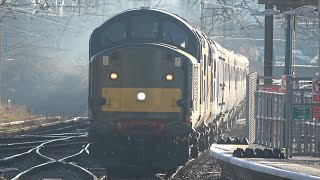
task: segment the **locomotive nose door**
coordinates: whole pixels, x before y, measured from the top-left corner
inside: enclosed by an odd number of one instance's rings
[[[161,105],[161,53],[156,48],[136,46],[123,47],[107,53],[104,56],[108,57],[108,63],[98,71],[100,77],[105,77],[105,73],[109,78],[100,78],[99,80],[101,87],[97,87],[98,89],[102,89],[102,97],[106,99],[106,104],[102,106],[102,112],[113,112],[113,120],[128,119],[160,119]],[[150,112],[155,112],[157,117],[151,117]]]
[[[161,52],[155,48],[147,47],[132,47],[126,49],[122,51],[120,59],[121,59],[121,68],[122,80],[121,84],[122,90],[122,111],[131,112],[146,113],[142,115],[147,119],[160,119],[161,105]],[[155,112],[157,117],[151,117],[150,112]]]

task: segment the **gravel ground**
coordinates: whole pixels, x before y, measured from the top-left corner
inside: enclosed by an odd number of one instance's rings
[[[182,169],[180,173],[175,176],[172,180],[202,180],[206,179],[211,180],[215,180],[220,179],[221,171],[221,170],[217,162],[217,160],[209,155],[209,150],[205,152],[200,156],[196,163],[192,163],[192,165],[187,165],[186,169]]]
[[[187,165],[186,169],[181,172],[174,177],[173,180],[217,180],[221,179],[221,169],[218,163],[217,164],[217,160],[209,155],[209,150],[208,150],[197,159],[197,162],[193,163],[189,163],[193,165]],[[243,140],[245,129],[245,119],[239,119],[234,125],[234,127],[228,131],[223,134],[222,136],[225,140],[228,136],[229,137],[233,138],[238,137]]]

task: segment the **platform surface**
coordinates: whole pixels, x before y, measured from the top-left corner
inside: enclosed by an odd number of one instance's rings
[[[295,156],[292,158],[287,159],[255,158],[237,158],[232,156],[234,150],[241,147],[244,151],[247,148],[253,148],[251,149],[259,148],[264,149],[264,147],[257,145],[235,145],[217,144],[213,144],[210,148],[210,155],[222,161],[238,166],[252,170],[262,173],[270,174],[276,176],[290,179],[305,180],[318,179],[320,180],[320,157],[302,156]]]

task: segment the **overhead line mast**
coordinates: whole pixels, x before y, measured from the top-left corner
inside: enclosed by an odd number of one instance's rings
[[[273,15],[269,16],[265,16],[265,43],[264,64],[264,76],[272,76],[273,74],[273,65],[272,67],[273,61]],[[280,10],[280,12],[283,12],[288,10],[288,8],[293,8],[291,9],[297,8],[301,6],[308,5],[319,5],[319,0],[258,0],[258,4],[265,4],[266,9],[272,9],[275,4],[276,8]],[[292,43],[291,38],[286,38],[291,42],[287,42],[286,49],[286,59],[291,60],[292,55]],[[286,21],[287,21],[289,25],[291,21],[291,15],[287,15],[286,17]],[[286,67],[286,71],[285,74],[290,75],[291,75],[291,70],[289,67]],[[265,81],[265,84],[270,84],[273,82],[269,81]],[[287,66],[293,62],[287,62],[286,65]],[[290,32],[286,35],[291,37],[291,36]]]

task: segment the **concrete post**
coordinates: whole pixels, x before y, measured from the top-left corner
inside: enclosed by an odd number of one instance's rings
[[[265,41],[264,60],[264,76],[268,77],[272,77],[273,73],[273,15],[269,16],[265,16]],[[264,84],[271,85],[272,83],[272,79],[264,79]],[[270,4],[266,4],[265,7],[265,9],[272,9],[274,5]]]

